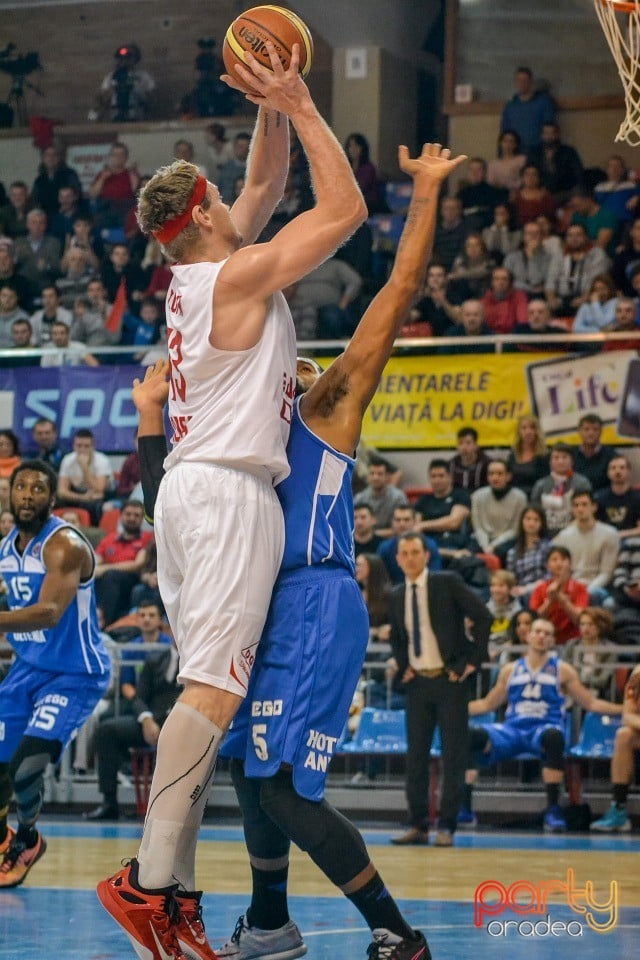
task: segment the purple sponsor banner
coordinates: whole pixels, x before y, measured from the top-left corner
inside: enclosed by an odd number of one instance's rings
[[[37,418],[46,417],[56,422],[63,449],[70,449],[72,435],[80,428],[89,428],[95,435],[96,448],[104,452],[123,452],[133,450],[138,417],[130,395],[133,377],[144,377],[144,368],[136,365],[106,365],[98,367],[22,368],[2,370],[2,389],[14,391],[13,429],[20,439],[23,451],[33,450],[32,428]]]

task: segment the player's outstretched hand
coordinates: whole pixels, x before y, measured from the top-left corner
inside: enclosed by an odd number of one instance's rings
[[[265,68],[248,50],[243,52],[248,65],[235,64],[236,76],[224,74],[220,78],[228,85],[244,93],[247,99],[259,106],[263,106],[291,116],[302,103],[310,101],[310,94],[299,70],[300,48],[298,44],[293,44],[289,68],[285,70],[272,43],[267,40],[266,45],[272,69]],[[246,89],[238,82],[241,77],[245,85],[250,86],[256,93],[247,93]]]
[[[170,370],[170,365],[167,359],[160,359],[154,364],[147,367],[143,380],[134,378],[131,397],[138,411],[154,408],[162,409],[167,402],[169,393],[169,385],[168,378]]]
[[[410,157],[408,148],[401,144],[398,149],[398,157],[401,170],[417,181],[423,178],[440,182],[446,179],[452,171],[468,159],[465,154],[452,159],[451,151],[437,143],[424,143],[420,156],[414,159]]]

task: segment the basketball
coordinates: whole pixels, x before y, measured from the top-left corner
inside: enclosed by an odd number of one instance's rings
[[[304,22],[290,10],[274,5],[262,5],[248,9],[234,20],[227,30],[223,44],[222,53],[224,64],[227,72],[250,93],[252,89],[243,83],[233,67],[239,63],[246,66],[245,51],[250,51],[257,60],[268,69],[272,69],[266,46],[266,41],[272,42],[284,69],[289,68],[293,46],[296,42],[300,48],[299,68],[302,76],[306,77],[310,69],[313,53],[313,42],[310,32]]]

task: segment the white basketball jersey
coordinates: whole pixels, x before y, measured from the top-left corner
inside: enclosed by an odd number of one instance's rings
[[[241,351],[224,351],[212,347],[208,339],[214,323],[213,297],[216,280],[226,261],[172,266],[173,277],[166,300],[169,356],[171,367],[169,413],[172,430],[172,449],[165,462],[166,470],[182,461],[207,461],[248,469],[266,467],[276,484],[289,475],[286,449],[295,393],[296,373],[296,338],[290,312],[283,295],[278,292],[272,296],[261,339],[252,349]]]

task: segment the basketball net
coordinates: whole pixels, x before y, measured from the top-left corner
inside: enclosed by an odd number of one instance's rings
[[[596,11],[619,73],[624,88],[626,115],[615,138],[616,142],[625,141],[634,147],[640,145],[640,0],[594,0]]]

